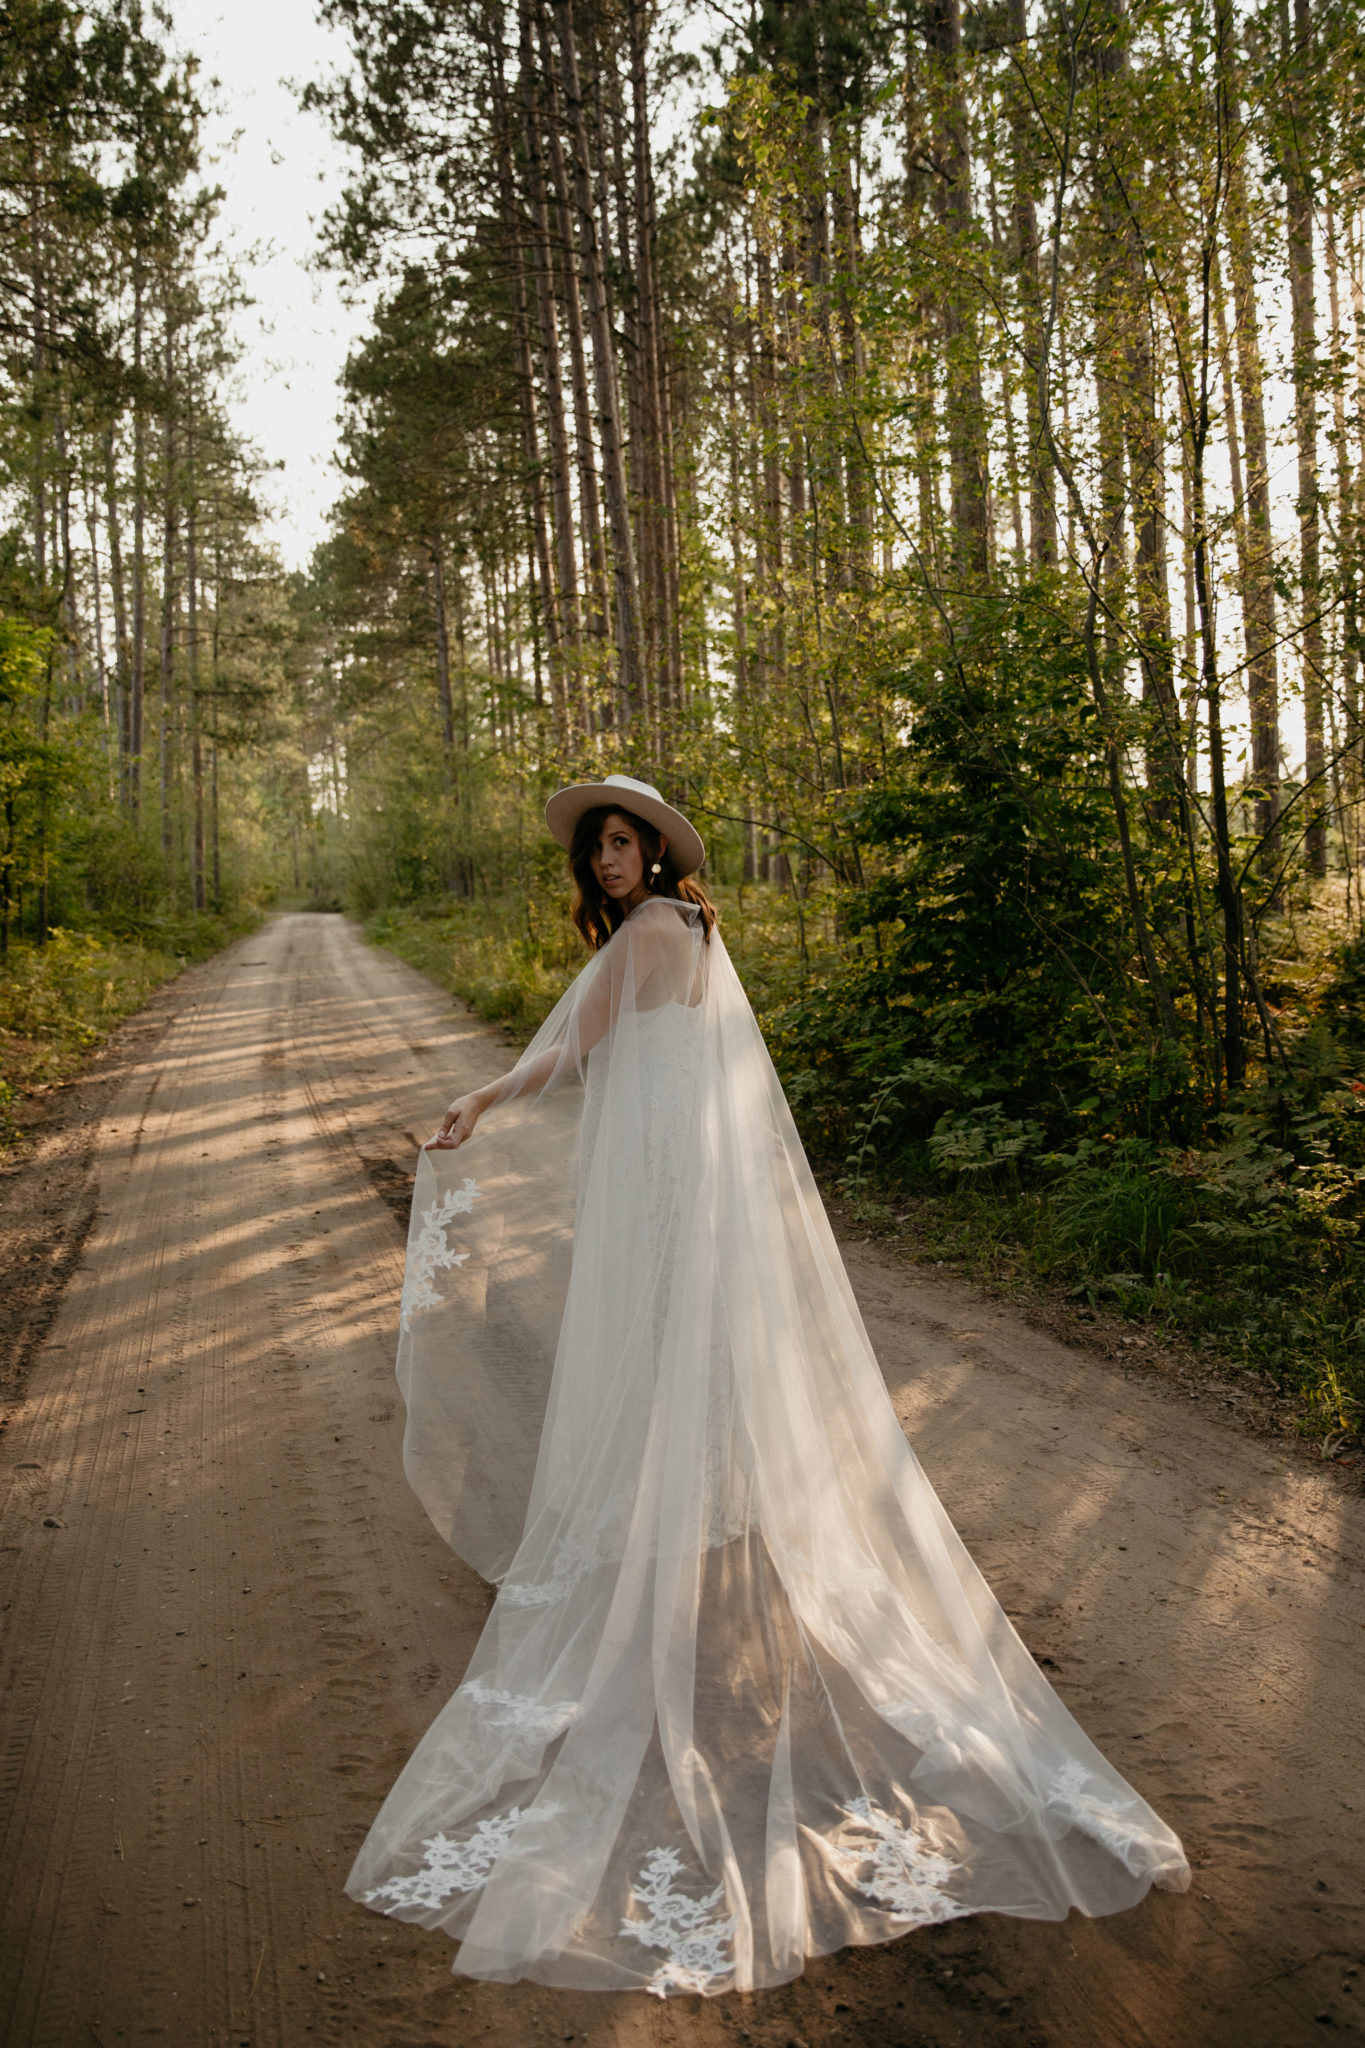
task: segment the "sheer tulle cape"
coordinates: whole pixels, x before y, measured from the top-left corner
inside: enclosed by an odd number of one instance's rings
[[[1094,1747],[1047,1684],[960,1542],[897,1423],[797,1134],[757,1025],[718,934],[707,945],[695,910],[648,901],[585,968],[505,1084],[505,1099],[459,1152],[422,1154],[410,1236],[399,1369],[408,1408],[405,1459],[411,1481],[447,1540],[501,1590],[464,1682],[428,1731],[376,1819],[348,1881],[350,1894],[381,1911],[450,1932],[465,1974],[575,1986],[713,1993],[789,1980],[808,1956],[984,1909],[1037,1918],[1106,1913],[1190,1880],[1179,1840]]]

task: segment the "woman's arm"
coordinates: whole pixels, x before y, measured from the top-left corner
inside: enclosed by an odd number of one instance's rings
[[[529,1092],[538,1092],[566,1071],[581,1072],[583,1060],[610,1028],[619,1007],[619,977],[610,974],[605,956],[599,956],[601,964],[570,1017],[564,1039],[521,1061],[505,1075],[455,1100],[448,1108],[439,1131],[423,1149],[455,1149],[468,1140],[484,1111]]]
[[[614,1028],[627,987],[635,1006],[661,978],[675,997],[683,997],[692,945],[676,912],[660,903],[625,924],[583,972],[581,994],[566,1021],[562,1039],[521,1061],[503,1077],[457,1099],[448,1109],[439,1132],[423,1149],[454,1149],[468,1140],[485,1110],[527,1093],[538,1092],[563,1075],[581,1076],[588,1053]]]
[[[481,1115],[497,1104],[546,1085],[552,1080],[563,1059],[564,1046],[550,1046],[531,1059],[522,1061],[506,1075],[455,1100],[448,1108],[439,1131],[422,1149],[456,1149],[471,1136]]]

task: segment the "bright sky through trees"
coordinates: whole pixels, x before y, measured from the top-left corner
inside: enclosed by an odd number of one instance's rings
[[[239,316],[236,329],[246,350],[237,377],[235,424],[282,468],[271,478],[272,537],[288,567],[303,566],[325,530],[329,507],[336,494],[336,381],[349,349],[366,324],[363,310],[346,307],[333,277],[310,268],[316,249],[315,222],[341,182],[343,158],[321,117],[300,111],[296,86],[327,72],[345,53],[337,38],[320,24],[310,0],[172,0],[175,45],[200,59],[200,84],[208,110],[204,175],[225,188],[219,233],[254,303]]]

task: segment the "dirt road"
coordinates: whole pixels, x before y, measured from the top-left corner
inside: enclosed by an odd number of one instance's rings
[[[95,1146],[99,1212],[3,1442],[0,2033],[8,2048],[156,2041],[170,2048],[547,2043],[915,2048],[1276,2048],[1364,2031],[1365,1965],[1365,1502],[1196,1401],[1065,1349],[967,1288],[854,1246],[849,1263],[900,1411],[949,1510],[1068,1704],[1188,1842],[1195,1889],[1113,1920],[1056,1927],[973,1919],[817,1963],[797,1985],[757,1998],[669,2002],[474,1985],[451,1977],[447,1943],[351,1906],[339,1888],[358,1841],[403,1759],[460,1675],[487,1608],[487,1591],[445,1551],[404,1484],[392,1363],[406,1162],[449,1095],[505,1065],[507,1051],[412,971],[367,949],[340,918],[287,916],[185,978],[106,1108]]]

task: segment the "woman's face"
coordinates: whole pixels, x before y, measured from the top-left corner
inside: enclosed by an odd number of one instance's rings
[[[591,855],[592,871],[604,894],[623,905],[644,893],[644,856],[637,831],[622,815],[611,812],[604,821],[597,844]]]

